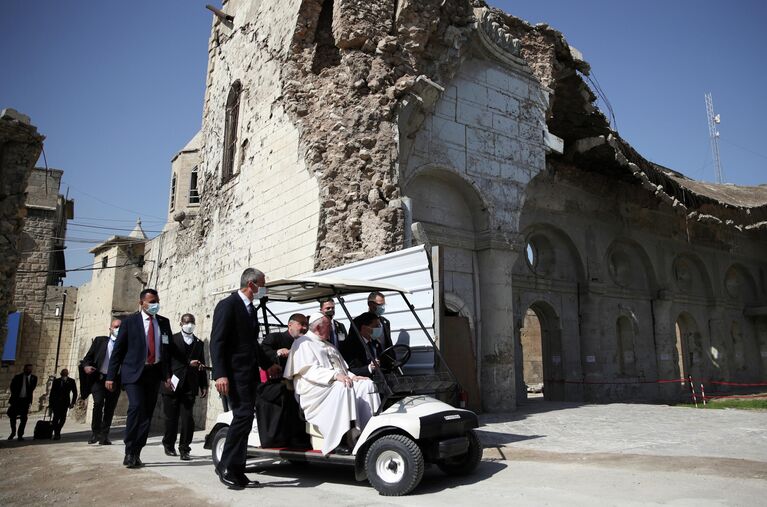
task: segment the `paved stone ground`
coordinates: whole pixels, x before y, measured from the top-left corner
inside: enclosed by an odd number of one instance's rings
[[[435,468],[427,470],[422,483],[410,496],[397,498],[380,497],[366,482],[356,483],[350,470],[344,467],[296,466],[281,462],[252,461],[248,473],[266,486],[259,490],[231,491],[222,487],[213,473],[209,452],[202,449],[203,432],[196,432],[192,453],[195,458],[190,464],[163,455],[159,436],[152,437],[142,456],[148,467],[130,471],[121,466],[123,448],[117,437],[115,446],[87,446],[87,426],[68,423],[61,442],[44,441],[8,442],[3,439],[8,430],[7,417],[0,420],[0,505],[68,504],[99,505],[244,505],[259,502],[322,505],[398,505],[431,506],[482,504],[549,505],[763,505],[767,496],[767,412],[724,410],[703,410],[655,405],[587,405],[535,402],[513,413],[482,416],[484,426],[479,430],[486,447],[483,461],[474,475],[457,480],[446,477]]]

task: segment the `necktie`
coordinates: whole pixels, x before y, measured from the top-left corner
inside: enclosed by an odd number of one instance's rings
[[[331,320],[331,342],[332,342],[334,346],[338,347],[339,343],[338,342],[338,338],[336,332],[335,326],[335,322]]]
[[[251,318],[251,324],[254,328],[255,327],[257,318],[256,311],[252,303],[252,302],[247,305],[249,315]]]
[[[147,361],[148,364],[155,364],[155,357],[156,353],[155,348],[155,335],[153,321],[153,317],[149,315],[149,327],[147,333],[148,348]]]

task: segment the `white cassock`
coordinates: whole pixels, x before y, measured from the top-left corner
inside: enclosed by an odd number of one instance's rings
[[[371,379],[365,378],[353,382],[353,387],[348,387],[334,378],[337,373],[342,373],[352,378],[358,377],[348,371],[348,367],[338,350],[331,344],[321,339],[311,331],[293,342],[284,372],[284,377],[292,380],[297,398],[307,421],[317,426],[324,438],[322,452],[325,456],[339,445],[343,436],[350,428],[350,422],[355,421],[355,427],[361,431],[380,405],[380,398]]]

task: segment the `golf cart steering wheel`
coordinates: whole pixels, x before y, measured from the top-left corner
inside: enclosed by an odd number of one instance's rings
[[[381,363],[384,368],[389,369],[399,368],[408,362],[411,356],[411,349],[408,345],[402,344],[396,344],[387,348],[381,352],[380,357]]]

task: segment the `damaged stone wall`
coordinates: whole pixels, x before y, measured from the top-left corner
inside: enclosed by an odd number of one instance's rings
[[[19,240],[23,225],[26,210],[24,206],[28,178],[41,152],[44,137],[38,133],[36,128],[30,124],[29,118],[9,109],[1,111],[0,120],[0,351],[4,345],[7,333],[6,322],[8,313],[14,310],[13,297],[16,281],[16,271],[21,258],[19,247]]]

